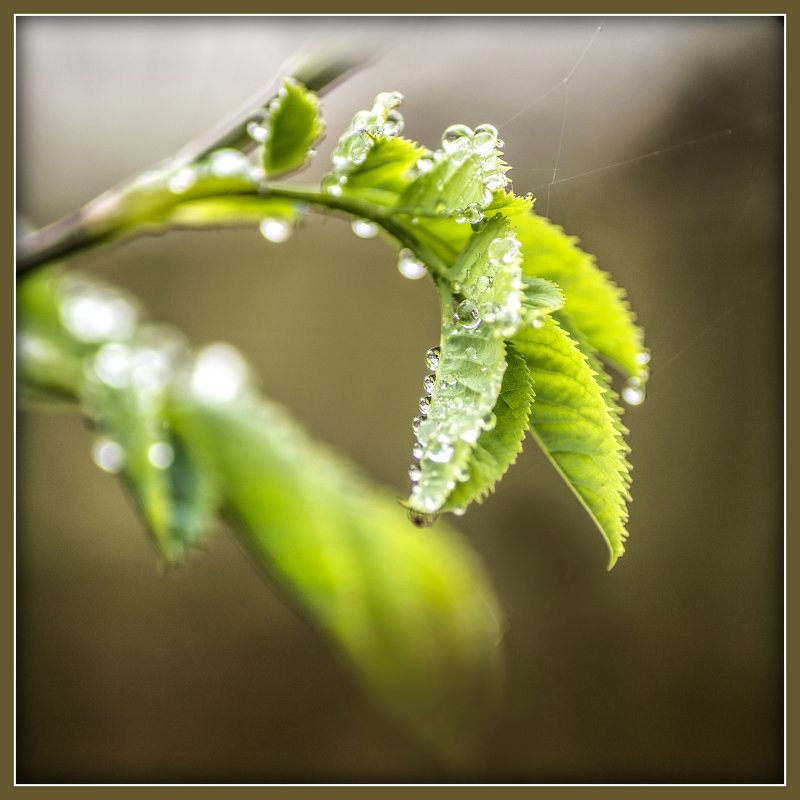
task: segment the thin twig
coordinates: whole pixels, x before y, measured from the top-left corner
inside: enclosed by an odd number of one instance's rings
[[[80,209],[45,227],[17,239],[16,254],[17,275],[21,275],[51,261],[67,258],[118,236],[122,231],[120,218],[122,201],[130,192],[140,178],[140,174],[124,181],[90,201]],[[232,117],[191,142],[172,158],[157,166],[156,170],[165,172],[201,160],[215,150],[228,147],[245,148],[253,144],[246,131],[247,122],[256,110],[263,107],[278,91],[281,75],[266,83],[264,88]],[[330,89],[348,73],[362,65],[367,58],[329,52],[317,54],[281,74],[290,74],[309,88],[321,94]]]

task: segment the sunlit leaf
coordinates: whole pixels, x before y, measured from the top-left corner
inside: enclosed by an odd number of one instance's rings
[[[609,569],[624,551],[630,479],[626,448],[622,442],[617,420],[612,415],[601,383],[577,344],[552,316],[544,316],[540,327],[525,327],[514,339],[514,344],[527,361],[533,381],[535,396],[531,414],[531,430],[539,444],[586,509],[604,536],[610,551]]]
[[[482,431],[469,460],[468,469],[469,475],[465,481],[458,484],[449,496],[444,510],[462,509],[475,500],[480,501],[490,492],[516,459],[522,448],[524,437],[529,425],[529,419],[534,396],[529,370],[525,360],[510,343],[506,343],[507,365],[498,399],[493,411],[494,423],[490,429]]]
[[[527,276],[550,279],[563,289],[566,299],[564,308],[595,351],[628,376],[640,375],[646,357],[642,330],[637,326],[624,293],[607,274],[597,267],[594,258],[577,247],[577,238],[566,235],[561,228],[532,213],[514,217],[514,225],[522,245],[524,259],[523,268]]]
[[[293,78],[285,78],[277,96],[270,104],[264,126],[267,132],[263,152],[263,163],[266,174],[271,176],[295,170],[303,166],[307,160],[310,150],[323,133],[324,127],[320,114],[318,97]]]

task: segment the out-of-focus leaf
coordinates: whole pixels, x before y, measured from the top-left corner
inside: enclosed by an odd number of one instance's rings
[[[464,543],[443,526],[431,531],[415,530],[396,503],[368,489],[358,473],[309,441],[280,410],[247,394],[227,403],[200,402],[189,391],[176,398],[171,407],[171,423],[196,448],[196,454],[218,478],[227,507],[240,525],[244,540],[270,578],[274,577],[326,635],[381,706],[423,740],[454,760],[470,751],[496,691],[500,629],[497,602],[477,560]]]
[[[95,458],[104,469],[120,474],[131,492],[164,559],[169,563],[180,561],[207,532],[215,509],[215,494],[210,480],[188,459],[185,443],[169,428],[163,414],[164,393],[184,344],[172,330],[139,323],[139,309],[127,295],[106,283],[75,272],[44,270],[25,279],[18,290],[18,308],[21,378],[40,397],[55,395],[76,400],[99,437],[95,443]]]

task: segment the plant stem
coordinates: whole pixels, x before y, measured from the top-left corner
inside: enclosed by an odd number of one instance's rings
[[[442,259],[425,245],[405,226],[397,220],[395,210],[386,208],[344,196],[337,197],[333,195],[289,186],[269,184],[264,190],[264,195],[299,201],[324,210],[341,211],[351,215],[366,219],[379,225],[403,246],[413,251],[428,267],[435,275],[449,280],[451,270]]]

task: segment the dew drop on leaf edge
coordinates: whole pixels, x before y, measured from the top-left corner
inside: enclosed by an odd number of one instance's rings
[[[379,230],[378,225],[368,220],[360,219],[354,219],[351,225],[351,229],[356,236],[363,239],[370,239],[376,237]]]
[[[267,240],[273,243],[282,243],[286,241],[291,237],[293,230],[291,223],[287,220],[275,217],[263,219],[259,224],[259,230],[262,236]]]
[[[427,269],[424,264],[415,256],[411,250],[405,248],[400,251],[398,258],[398,270],[402,276],[410,280],[418,280],[424,277],[427,273]]]

